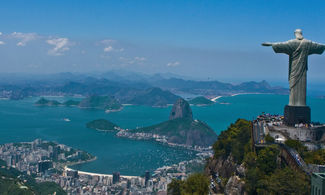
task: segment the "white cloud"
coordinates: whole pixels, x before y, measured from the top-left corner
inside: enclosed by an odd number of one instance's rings
[[[12,32],[10,36],[12,37],[21,40],[15,45],[20,46],[26,46],[27,43],[31,41],[36,40],[38,37],[39,36],[35,33],[26,33],[16,32]]]
[[[6,42],[0,41],[0,45],[4,45],[5,43]]]
[[[2,32],[0,32],[0,37],[2,34]]]
[[[71,44],[68,38],[53,38],[55,39],[50,39],[46,41],[49,44],[54,46],[54,48],[50,49],[48,52],[49,55],[60,56],[58,55],[63,55],[64,52],[69,50],[70,49],[69,47]]]
[[[135,57],[134,59],[137,61],[141,62],[146,61],[146,58],[144,57]]]
[[[104,52],[112,52],[114,50],[112,46],[109,46],[104,48]]]
[[[117,41],[116,40],[112,40],[106,39],[108,40],[103,40],[99,42],[104,45],[105,45],[104,49],[103,50],[108,53],[109,52],[123,52],[124,50],[124,48],[120,48],[116,46],[117,44],[116,45]]]
[[[174,67],[180,65],[180,62],[176,61],[177,62],[170,62],[166,64],[168,67]]]

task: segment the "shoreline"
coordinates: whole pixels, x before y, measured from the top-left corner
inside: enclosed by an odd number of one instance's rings
[[[67,166],[65,166],[64,169],[64,171],[77,171],[79,175],[80,174],[87,175],[96,176],[109,177],[113,177],[113,175],[111,174],[96,173],[92,172],[82,171],[75,169],[70,168]],[[142,178],[139,176],[132,176],[120,175],[120,177],[128,179],[137,178]]]
[[[257,95],[270,94],[268,95],[272,94],[277,95],[273,93],[261,93],[255,92],[257,93],[236,93],[227,95],[217,96],[213,98],[209,99],[212,100],[210,101],[217,102],[217,100],[223,97],[233,97],[241,95]]]
[[[127,131],[129,130],[122,129],[115,134],[116,137],[129,139],[131,140],[148,141],[152,141],[158,144],[162,144],[162,145],[174,148],[178,148],[187,150],[194,151],[200,153],[204,153],[204,152],[208,153],[212,151],[211,145],[210,147],[192,146],[187,145],[183,144],[179,144],[170,142],[167,141],[167,137],[166,136],[162,136],[157,134],[153,134],[149,133],[150,134],[144,133],[134,133]]]
[[[97,160],[97,159],[96,155],[94,158],[83,161],[73,162],[67,163],[63,163],[61,164],[65,167],[72,166],[80,164],[83,164]]]

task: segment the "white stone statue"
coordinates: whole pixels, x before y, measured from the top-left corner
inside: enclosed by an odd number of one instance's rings
[[[288,78],[290,87],[290,91],[289,106],[306,106],[306,84],[308,65],[308,55],[315,54],[322,54],[325,49],[325,45],[314,42],[304,39],[301,28],[294,31],[296,39],[290,40],[285,42],[271,43],[267,42],[262,44],[264,46],[272,46],[273,50],[277,53],[284,53],[289,55],[289,74]]]

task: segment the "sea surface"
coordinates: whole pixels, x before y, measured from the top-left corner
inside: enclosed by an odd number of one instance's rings
[[[133,128],[151,125],[167,120],[172,106],[165,108],[155,108],[144,106],[125,106],[121,112],[106,113],[102,110],[88,109],[80,109],[76,107],[37,107],[33,105],[39,98],[30,98],[18,101],[6,100],[0,100],[0,143],[31,141],[37,138],[45,140],[54,141],[87,151],[99,158],[95,161],[72,167],[84,171],[110,174],[118,170],[123,175],[143,175],[146,170],[152,171],[161,166],[174,164],[184,160],[188,160],[195,157],[195,152],[182,149],[169,147],[152,141],[140,141],[117,137],[112,133],[100,132],[92,129],[88,129],[84,126],[89,121],[102,118],[107,119],[117,124],[123,128]],[[204,121],[214,129],[217,134],[224,130],[239,118],[243,118],[251,120],[263,112],[274,114],[282,113],[284,107],[288,101],[288,96],[280,95],[250,94],[252,95],[241,95],[218,98],[218,103],[211,106],[192,106],[194,118]],[[325,105],[325,99],[309,97],[308,104],[311,108],[312,112],[312,120],[325,123],[325,117],[324,113]],[[54,99],[62,101],[72,98],[64,97],[46,97],[49,99]],[[64,121],[64,118],[70,118],[70,122]]]

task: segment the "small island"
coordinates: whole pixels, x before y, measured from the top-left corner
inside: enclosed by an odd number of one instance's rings
[[[61,105],[61,103],[55,100],[48,100],[42,97],[41,99],[40,99],[36,102],[35,103],[36,106],[57,106]]]
[[[80,108],[90,108],[99,109],[103,109],[107,112],[113,112],[122,110],[123,107],[115,98],[107,96],[91,96],[81,101],[79,105]]]
[[[80,101],[73,100],[69,100],[67,101],[61,104],[63,104],[63,105],[68,107],[73,106],[78,106],[80,103]]]
[[[182,146],[188,148],[207,148],[213,144],[217,140],[217,136],[215,132],[208,125],[201,121],[193,119],[192,111],[187,101],[181,98],[176,101],[173,107],[168,121],[163,122],[159,124],[147,127],[130,130],[122,130],[117,133],[117,136],[130,138],[133,139],[153,139],[160,142],[170,144],[168,145]]]
[[[86,125],[87,128],[94,129],[101,131],[114,131],[119,129],[119,127],[115,124],[105,119],[97,119],[99,120],[94,120],[90,122],[89,121]]]
[[[189,99],[189,104],[199,106],[206,106],[214,104],[216,102],[214,102],[207,98],[203,96],[199,96],[199,97],[194,98],[190,100]]]
[[[83,99],[81,102],[76,100],[68,100],[62,103],[56,100],[50,100],[43,98],[45,97],[40,98],[36,103],[35,101],[35,106],[62,106],[71,107],[75,106],[81,108],[97,109],[101,109],[106,110],[104,111],[108,113],[111,112],[121,111],[123,107],[115,98],[107,96],[90,96],[90,97]]]

